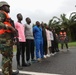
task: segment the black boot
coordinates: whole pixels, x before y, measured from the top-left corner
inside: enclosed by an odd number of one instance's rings
[[[16,72],[12,72],[12,75],[18,75],[19,74],[19,70],[14,71]]]
[[[23,69],[21,65],[20,67],[20,61],[17,61],[17,69],[22,70]]]
[[[31,65],[31,64],[26,63],[22,63],[23,68],[24,67],[27,67]]]
[[[17,69],[22,70],[23,69],[22,66],[18,65],[17,64]]]

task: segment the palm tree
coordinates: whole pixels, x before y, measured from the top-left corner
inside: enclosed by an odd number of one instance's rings
[[[56,28],[56,29],[59,28],[60,23],[60,19],[58,17],[54,16],[49,22],[49,27]]]
[[[70,25],[71,26],[75,24],[76,24],[76,12],[72,12],[69,17]]]
[[[66,18],[66,14],[61,14],[60,16],[61,22],[61,26],[65,28],[68,28],[69,26],[69,19]]]
[[[72,12],[69,17],[69,19],[65,17],[67,16],[64,14],[63,14],[60,16],[62,21],[61,26],[63,26],[66,30],[68,34],[70,40],[71,42],[73,36],[75,40],[76,35],[75,37],[75,33],[76,29],[75,30],[76,26],[76,12]],[[74,34],[73,35],[73,33],[74,33]]]
[[[70,26],[71,22],[70,24],[71,21],[67,18],[66,19],[66,14],[62,14],[60,15],[61,21],[61,27],[64,27],[66,30],[68,37],[69,35],[69,39],[71,42],[72,38],[71,40],[71,33]]]
[[[71,41],[72,33],[71,35],[72,31],[75,32],[76,31],[75,27],[76,29],[76,12],[72,12],[69,17],[69,20],[66,16],[66,14],[61,14],[60,17],[61,18],[59,18],[55,16],[50,20],[48,26],[49,24],[49,28],[50,27],[60,30],[59,29],[63,27],[64,28],[65,28],[67,33],[68,33],[69,38]],[[75,36],[74,35],[74,37],[75,37]]]
[[[69,19],[70,27],[69,27],[71,31],[72,38],[75,42],[76,40],[76,12],[72,12],[69,17]]]

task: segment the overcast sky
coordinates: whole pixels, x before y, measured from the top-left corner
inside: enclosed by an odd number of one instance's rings
[[[35,23],[35,21],[39,21],[42,22],[42,21],[46,23],[48,23],[50,19],[54,16],[60,17],[60,13],[61,14],[65,13],[68,17],[71,12],[75,12],[76,10],[76,6],[75,8],[76,2],[76,0],[5,0],[3,1],[7,1],[10,5],[11,6],[10,9],[11,10],[10,15],[15,22],[17,21],[16,17],[17,13],[22,13],[23,17],[23,21],[21,22],[25,23],[25,19],[26,17],[30,17],[32,21],[32,23]],[[2,0],[0,0],[1,2]]]

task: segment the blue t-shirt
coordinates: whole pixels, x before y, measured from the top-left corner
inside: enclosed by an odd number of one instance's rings
[[[34,39],[38,39],[42,40],[43,39],[42,34],[42,28],[41,28],[36,25],[36,26],[33,27]]]

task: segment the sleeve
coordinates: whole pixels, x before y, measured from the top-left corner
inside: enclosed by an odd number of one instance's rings
[[[0,24],[0,29],[7,29],[6,26],[7,25],[4,25],[1,21]]]
[[[33,27],[33,35],[35,38],[36,27]]]
[[[25,28],[27,28],[27,26],[28,25],[24,24]]]
[[[33,27],[33,33],[35,33],[35,27]]]
[[[16,22],[15,24],[15,28],[17,29],[18,28],[18,24]]]
[[[15,21],[10,18],[9,19],[9,20],[9,21],[11,25],[15,28],[14,22]]]
[[[18,37],[19,36],[18,31],[17,27],[18,29],[18,24],[16,23],[14,23],[15,28],[16,32],[15,37]]]
[[[6,27],[4,23],[5,18],[6,18],[4,14],[5,13],[0,12],[0,29],[6,29]]]

